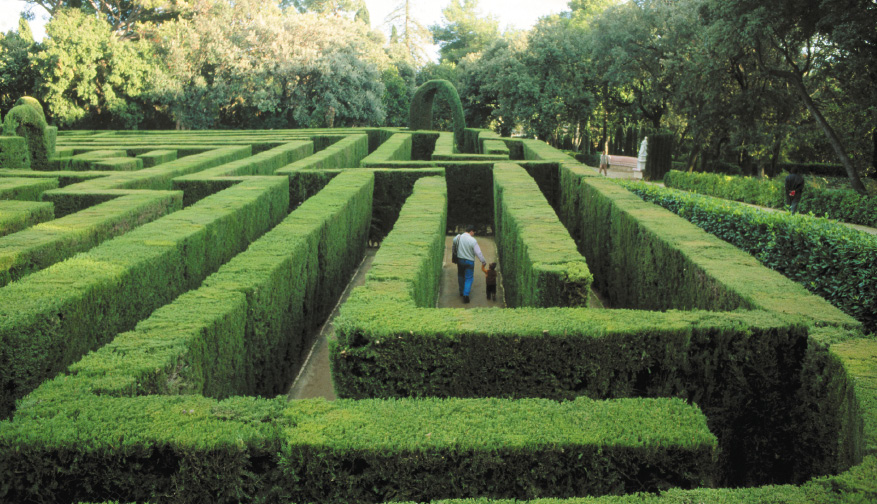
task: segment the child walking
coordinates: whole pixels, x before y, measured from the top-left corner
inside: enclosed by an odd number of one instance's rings
[[[497,270],[496,272],[497,262],[493,262],[489,264],[489,269],[482,264],[482,270],[486,276],[486,295],[488,300],[496,300],[497,276]]]

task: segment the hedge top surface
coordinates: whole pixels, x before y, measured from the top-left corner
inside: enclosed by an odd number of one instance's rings
[[[319,401],[298,401],[284,412],[285,419],[293,427],[285,429],[290,444],[321,445],[359,449],[391,449],[395,451],[417,451],[438,446],[491,451],[538,447],[553,449],[566,445],[602,445],[609,442],[635,448],[656,449],[664,444],[685,447],[716,445],[716,440],[706,427],[706,419],[699,410],[680,399],[624,399],[597,401],[585,398],[562,402],[540,399],[497,399],[422,398],[415,401],[405,399]],[[679,428],[667,431],[668,419]],[[473,439],[471,432],[479,432],[479,438]]]

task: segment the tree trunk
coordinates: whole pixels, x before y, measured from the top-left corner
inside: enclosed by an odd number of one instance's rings
[[[857,172],[836,133],[817,107],[810,96],[799,74],[793,73],[791,78],[793,86],[798,92],[806,107],[822,129],[834,150],[847,172],[852,188],[857,192],[861,194],[866,194],[865,188]]]

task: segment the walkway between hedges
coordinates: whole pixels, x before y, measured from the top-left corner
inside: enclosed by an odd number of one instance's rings
[[[309,355],[298,376],[287,394],[288,399],[325,398],[329,400],[336,399],[332,383],[329,363],[328,340],[334,332],[333,321],[338,314],[339,308],[348,297],[352,289],[363,284],[378,249],[371,248],[366,251],[366,256],[346,288],[337,305],[317,335]],[[475,277],[469,303],[465,305],[458,294],[456,265],[452,264],[450,255],[452,236],[446,239],[446,247],[437,308],[481,308],[488,307],[505,308],[500,272],[498,280],[497,301],[487,301],[485,294],[485,276],[480,269],[480,264],[476,266]],[[497,253],[494,238],[477,236],[482,251],[489,262],[496,261]]]
[[[470,304],[463,303],[463,299],[459,294],[456,265],[451,262],[451,249],[453,237],[447,236],[445,246],[445,253],[437,308],[505,308],[504,295],[502,284],[502,264],[498,265],[497,301],[487,301],[486,296],[486,284],[485,275],[481,270],[480,262],[476,261],[473,284],[470,295]],[[496,244],[493,237],[475,235],[476,239],[488,264],[494,261],[498,262]]]

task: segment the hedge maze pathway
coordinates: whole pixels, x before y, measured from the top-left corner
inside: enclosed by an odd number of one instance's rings
[[[33,157],[40,166],[0,166],[0,493],[1,502],[376,502],[454,499],[564,499],[650,492],[654,502],[704,501],[793,502],[876,498],[877,345],[858,322],[747,255],[535,140],[503,139],[484,129],[447,132],[365,128],[291,131],[46,132],[52,155]],[[452,229],[472,222],[484,249],[500,263],[506,302],[494,305],[457,307],[439,301]],[[288,389],[298,375],[325,385],[330,371],[337,400],[288,398],[330,395]],[[324,354],[315,369],[305,364],[312,351]],[[595,289],[612,309],[593,304]],[[332,335],[319,329],[331,314]],[[0,146],[26,145],[3,136]]]

